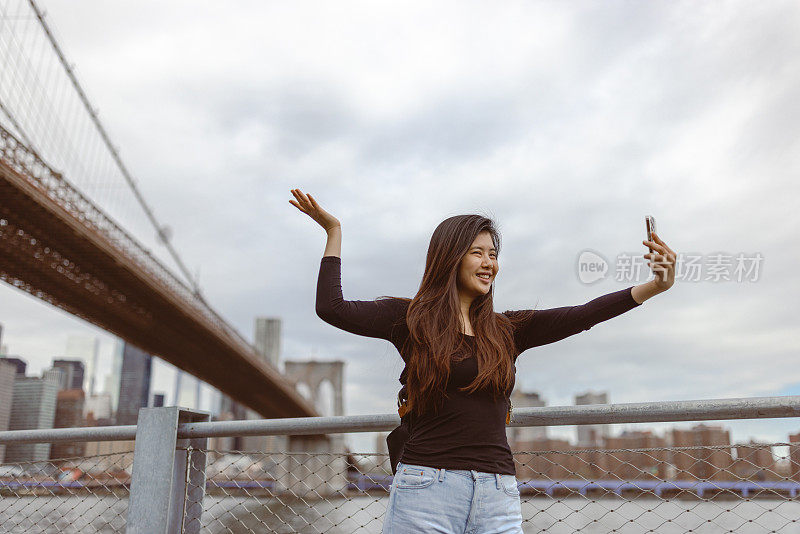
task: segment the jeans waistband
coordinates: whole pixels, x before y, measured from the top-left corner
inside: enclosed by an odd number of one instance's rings
[[[451,474],[463,476],[476,480],[488,478],[495,478],[497,475],[493,473],[482,472],[471,470],[461,470],[443,469],[447,474]]]
[[[402,462],[398,462],[398,469],[401,464],[413,467],[433,470],[436,472],[436,476],[440,481],[444,479],[445,475],[451,474],[465,477],[473,480],[490,479],[495,479],[499,485],[501,474],[476,471],[472,470],[449,469],[443,468],[436,468],[414,464],[406,464]]]

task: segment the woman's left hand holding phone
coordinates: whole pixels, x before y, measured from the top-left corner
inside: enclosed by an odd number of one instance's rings
[[[656,232],[652,232],[652,241],[643,240],[643,244],[649,247],[654,252],[643,255],[649,260],[648,265],[655,274],[654,285],[661,291],[665,291],[674,285],[675,278],[675,269],[677,254],[658,236]]]

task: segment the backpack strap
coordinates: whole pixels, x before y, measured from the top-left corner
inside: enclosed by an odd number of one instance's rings
[[[402,419],[408,412],[410,408],[410,404],[408,402],[406,392],[407,394],[407,388],[405,384],[404,384],[398,393],[398,399],[397,403],[398,407],[398,413],[401,418]]]

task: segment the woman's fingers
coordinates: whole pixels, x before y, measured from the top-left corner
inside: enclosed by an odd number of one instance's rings
[[[289,203],[293,205],[302,212],[306,213],[308,212],[295,201],[293,200],[289,200]]]
[[[308,200],[304,194],[298,189],[294,189],[296,190],[292,190],[293,193],[299,202],[304,206],[310,204]]]
[[[663,246],[654,241],[643,240],[643,244],[647,245],[650,249],[660,252],[666,252],[663,247]]]
[[[298,193],[297,190],[293,189],[289,191],[294,195],[296,200],[289,200],[290,203],[295,206],[302,211],[306,211],[304,208],[304,202],[302,198]]]
[[[642,242],[647,245],[654,250],[662,253],[668,256],[677,257],[676,253],[669,248],[664,241],[657,237],[658,236],[653,232],[653,241],[648,241],[646,240]]]
[[[666,252],[666,248],[665,244],[655,232],[653,232],[652,235],[652,239],[660,251]]]
[[[674,255],[676,254],[654,231],[652,235],[655,241],[662,246],[663,246],[666,251]]]
[[[309,211],[310,209],[309,203],[305,200],[300,195],[297,190],[291,190],[292,194],[294,195],[297,200],[289,200],[290,203],[305,214],[310,215]]]
[[[298,205],[304,212],[308,213],[313,207],[311,203],[305,195],[301,191],[297,189],[290,190],[297,200]]]

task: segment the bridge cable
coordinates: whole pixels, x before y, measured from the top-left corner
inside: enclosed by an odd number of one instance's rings
[[[191,274],[170,242],[166,229],[159,224],[152,210],[146,202],[138,188],[135,181],[125,166],[98,117],[76,77],[44,19],[44,15],[36,4],[34,0],[28,0],[43,30],[54,50],[68,77],[113,159],[157,233],[160,241],[165,245],[173,259],[191,285],[196,297],[208,306],[200,291],[197,281]]]

